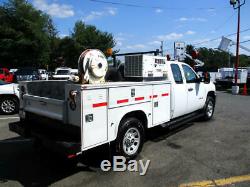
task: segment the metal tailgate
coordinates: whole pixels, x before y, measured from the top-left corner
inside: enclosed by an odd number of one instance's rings
[[[61,100],[43,97],[35,96],[26,94],[24,95],[23,96],[23,110],[27,112],[29,112],[43,116],[54,119],[62,121],[65,121],[66,117],[66,105],[64,100]]]

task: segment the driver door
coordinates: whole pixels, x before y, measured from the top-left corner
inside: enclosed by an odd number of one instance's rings
[[[188,66],[183,64],[182,66],[184,74],[186,81],[186,88],[188,101],[187,104],[188,105],[187,108],[188,112],[190,113],[202,108],[204,103],[204,99],[206,98],[204,94],[205,94],[205,90],[204,83],[199,81],[198,82],[198,77],[197,75],[192,68]]]

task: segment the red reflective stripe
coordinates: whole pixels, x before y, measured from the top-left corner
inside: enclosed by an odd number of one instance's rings
[[[155,95],[153,95],[149,97],[151,98],[149,99],[153,98],[157,98],[159,96]]]
[[[76,157],[78,155],[72,154],[70,155],[68,155],[67,158],[70,159]]]
[[[163,93],[162,96],[169,96],[169,93]]]
[[[103,102],[101,103],[97,103],[93,104],[93,108],[105,106],[107,106],[107,102]]]
[[[124,100],[117,100],[117,104],[126,103],[130,100],[127,99],[122,99]]]
[[[144,100],[144,97],[136,97],[135,100],[136,101]]]

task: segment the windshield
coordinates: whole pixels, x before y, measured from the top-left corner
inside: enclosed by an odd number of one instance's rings
[[[69,75],[70,73],[70,71],[68,70],[58,70],[56,74],[59,75]]]
[[[37,70],[33,69],[19,69],[16,73],[16,75],[38,75],[38,74]]]

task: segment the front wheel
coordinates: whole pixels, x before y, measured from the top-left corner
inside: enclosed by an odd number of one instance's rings
[[[210,96],[208,96],[205,104],[204,111],[203,110],[204,114],[203,119],[207,121],[211,119],[213,116],[215,106],[215,102],[214,98],[213,98]]]
[[[116,142],[116,151],[119,156],[123,156],[128,160],[129,160],[137,156],[140,152],[142,148],[144,141],[144,129],[142,123],[138,119],[134,118],[127,118],[121,122],[120,127],[118,132],[118,136]]]

